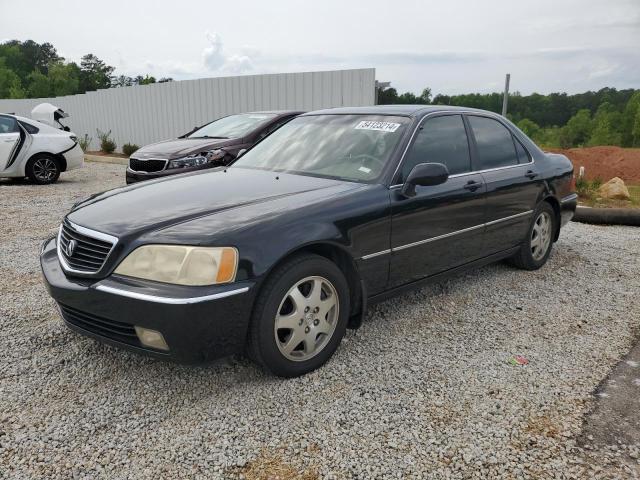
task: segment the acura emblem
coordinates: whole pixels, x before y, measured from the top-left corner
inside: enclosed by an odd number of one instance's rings
[[[69,241],[65,249],[65,251],[68,257],[74,256],[72,255],[74,254],[77,244],[77,242],[73,239]]]

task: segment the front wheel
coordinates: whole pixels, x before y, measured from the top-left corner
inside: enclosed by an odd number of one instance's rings
[[[321,366],[333,355],[346,331],[349,311],[349,288],[343,273],[334,263],[321,256],[308,254],[295,257],[281,265],[269,276],[258,297],[252,317],[248,341],[248,353],[253,360],[278,376],[293,377],[305,374]]]
[[[520,268],[528,270],[534,270],[538,269],[544,265],[548,259],[552,249],[554,236],[558,227],[558,223],[555,212],[549,203],[543,201],[534,212],[533,221],[529,229],[527,237],[517,254],[512,259],[513,264]]]
[[[39,154],[30,160],[26,166],[25,172],[31,181],[39,185],[50,184],[56,182],[60,176],[61,170],[59,162],[56,158],[46,154]]]

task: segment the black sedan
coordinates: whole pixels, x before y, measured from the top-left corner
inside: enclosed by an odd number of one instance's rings
[[[126,176],[126,183],[131,184],[139,181],[157,178],[175,174],[211,168],[231,163],[240,152],[249,148],[275,130],[303,112],[297,111],[261,111],[226,116],[195,129],[175,140],[168,140],[147,145],[138,150],[130,156]]]
[[[257,362],[279,376],[297,376],[319,367],[332,356],[347,329],[360,326],[368,305],[418,285],[502,259],[510,259],[515,266],[532,271],[545,265],[562,226],[571,219],[576,207],[572,166],[565,156],[543,152],[509,121],[490,112],[451,107],[389,106],[318,111],[297,117],[253,147],[230,166],[158,180],[99,194],[77,205],[65,218],[57,235],[42,246],[41,263],[48,288],[69,328],[111,344],[180,362],[196,362],[245,351]]]

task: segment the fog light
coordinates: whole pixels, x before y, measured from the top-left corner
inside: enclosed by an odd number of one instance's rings
[[[170,350],[162,334],[158,331],[145,328],[139,326],[135,326],[135,330],[138,337],[141,343],[146,346],[161,350]]]

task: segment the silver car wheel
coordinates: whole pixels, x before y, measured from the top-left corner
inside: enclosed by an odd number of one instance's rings
[[[33,165],[33,172],[36,177],[36,179],[42,182],[48,182],[55,178],[58,168],[55,162],[50,158],[45,157],[37,159]]]
[[[546,255],[551,242],[552,220],[550,214],[547,212],[541,212],[536,219],[533,226],[530,245],[531,247],[531,253],[534,260],[539,261]]]
[[[298,281],[287,293],[282,300],[276,315],[274,325],[274,333],[277,346],[282,355],[292,361],[307,361],[322,351],[330,341],[335,331],[339,316],[339,298],[336,290],[330,281],[323,277],[317,276],[311,276]]]

